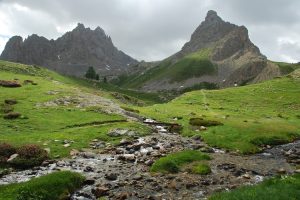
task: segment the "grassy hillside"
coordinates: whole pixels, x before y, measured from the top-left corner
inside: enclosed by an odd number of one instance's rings
[[[180,82],[188,79],[194,77],[200,77],[204,75],[211,75],[217,72],[217,67],[211,63],[209,59],[210,53],[210,49],[204,49],[197,52],[190,54],[186,56],[174,63],[169,60],[168,59],[162,62],[157,66],[148,70],[142,74],[137,76],[138,75],[133,75],[126,78],[123,77],[119,85],[123,87],[133,88],[137,88],[141,86],[148,81],[152,81],[166,79],[172,82]]]
[[[186,136],[199,135],[210,145],[236,151],[243,153],[251,153],[258,152],[261,146],[266,144],[273,145],[291,141],[300,136],[300,78],[284,77],[268,81],[263,83],[241,87],[207,91],[203,90],[186,93],[166,104],[159,104],[142,108],[138,108],[143,115],[156,119],[160,121],[178,123],[183,126],[182,134]],[[206,126],[211,126],[206,130],[201,130],[201,125]],[[172,120],[175,118],[179,120]]]
[[[273,62],[279,66],[281,73],[285,75],[286,74],[288,74],[294,71],[295,70],[300,68],[300,63],[291,63],[277,62]]]
[[[85,81],[61,76],[48,70],[42,68],[13,63],[0,61],[0,80],[12,80],[17,79],[22,85],[22,87],[14,88],[0,87],[0,142],[6,142],[18,146],[29,143],[37,144],[45,148],[50,148],[51,152],[51,156],[67,156],[72,148],[80,149],[88,146],[91,140],[97,138],[108,142],[115,143],[119,141],[120,137],[109,137],[106,133],[115,128],[121,128],[134,130],[141,134],[146,134],[150,129],[136,122],[126,122],[124,117],[111,111],[109,111],[110,107],[118,109],[118,106],[113,104],[115,100],[111,94],[102,90],[93,88],[91,84]],[[17,112],[22,115],[17,119],[3,119],[7,112]],[[74,141],[70,147],[63,147],[63,140]],[[5,104],[5,100],[15,99],[18,103],[14,105]],[[24,84],[25,79],[35,83]],[[107,101],[108,97],[112,99],[112,102]]]

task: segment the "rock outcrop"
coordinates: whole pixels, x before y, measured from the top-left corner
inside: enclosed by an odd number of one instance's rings
[[[178,67],[179,63],[183,63],[182,60],[188,56],[204,50],[209,52],[207,59],[217,68],[217,72],[212,74],[207,74],[189,77],[183,81],[174,82],[167,76],[161,76],[158,78],[148,79],[140,86],[144,90],[159,90],[180,89],[198,84],[204,82],[214,83],[220,87],[228,87],[233,86],[236,84],[240,85],[267,80],[280,75],[280,71],[278,66],[268,61],[266,57],[262,55],[258,47],[257,47],[250,41],[247,28],[243,26],[238,26],[225,21],[219,17],[215,11],[208,11],[206,18],[197,28],[191,36],[191,39],[184,45],[180,51],[166,59],[162,62],[167,62],[171,63],[167,66],[163,66],[171,73],[164,73],[167,75],[172,74],[175,66]],[[185,66],[185,71],[189,71],[190,67],[196,68],[198,66]],[[189,57],[191,63],[193,62]],[[181,69],[180,73],[183,73]]]
[[[98,27],[94,30],[84,27],[84,25],[79,23],[75,29],[70,32],[68,32],[61,37],[55,40],[49,40],[34,34],[30,36],[23,41],[22,37],[18,36],[12,37],[7,43],[4,50],[1,55],[0,59],[28,64],[40,65],[67,75],[83,76],[89,66],[93,66],[100,75],[117,75],[127,70],[130,66],[135,65],[137,61],[116,48],[113,43],[110,37],[105,34],[104,30]]]

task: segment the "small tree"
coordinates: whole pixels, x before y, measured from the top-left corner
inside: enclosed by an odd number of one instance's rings
[[[108,78],[104,77],[103,82],[106,83],[107,83],[107,79]]]
[[[96,75],[97,75],[93,67],[91,66],[90,66],[87,71],[85,75],[86,78],[91,79],[96,79]]]
[[[100,75],[96,74],[95,79],[98,80],[99,80],[99,76]]]

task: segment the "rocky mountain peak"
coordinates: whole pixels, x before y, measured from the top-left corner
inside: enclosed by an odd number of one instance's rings
[[[22,37],[16,36],[12,37],[7,43],[5,48],[0,57],[0,59],[28,64],[34,64],[44,66],[62,73],[68,75],[83,76],[87,70],[89,66],[93,66],[98,73],[102,75],[117,75],[127,70],[128,66],[138,63],[137,61],[116,48],[113,43],[110,37],[106,34],[102,28],[98,27],[94,30],[85,27],[82,23],[78,23],[76,27],[71,31],[66,33],[56,40],[48,40],[47,38],[34,34],[30,36],[23,41]]]
[[[222,38],[234,29],[239,27],[228,22],[225,22],[222,18],[218,16],[216,11],[209,10],[207,14],[205,19],[196,29],[192,35],[190,41],[185,44],[182,49],[182,53],[185,54],[191,53],[203,48],[206,48],[210,46],[214,43]]]
[[[205,20],[205,22],[212,23],[212,22],[223,21],[218,15],[216,11],[212,10],[210,10],[209,12],[208,10]]]
[[[80,23],[77,23],[77,27],[74,29],[80,30],[84,30],[85,28],[84,24]]]

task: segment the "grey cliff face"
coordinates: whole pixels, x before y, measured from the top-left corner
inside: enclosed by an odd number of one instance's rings
[[[208,11],[206,18],[196,29],[192,34],[190,40],[183,46],[181,50],[165,60],[169,60],[173,64],[189,54],[205,49],[209,49],[210,54],[208,59],[216,66],[218,71],[217,74],[198,77],[193,77],[177,83],[169,83],[167,76],[164,80],[158,81],[149,81],[142,87],[150,90],[169,89],[176,89],[182,86],[189,87],[202,82],[207,82],[214,83],[221,87],[225,87],[234,86],[236,82],[239,85],[247,83],[253,83],[269,79],[280,75],[278,68],[270,63],[265,56],[261,54],[259,48],[254,45],[249,38],[247,27],[239,26],[226,22],[213,11]],[[172,70],[171,66],[168,70]]]
[[[12,37],[8,42],[1,56],[1,59],[11,61],[44,66],[57,71],[68,75],[83,76],[89,66],[93,66],[101,75],[116,75],[120,74],[129,68],[129,66],[136,64],[137,61],[116,48],[112,42],[111,38],[105,34],[104,30],[99,27],[97,27],[94,31],[89,28],[85,28],[83,24],[79,24],[76,28],[70,32],[68,32],[56,40],[50,40],[33,34],[23,41],[22,37],[16,36]]]

